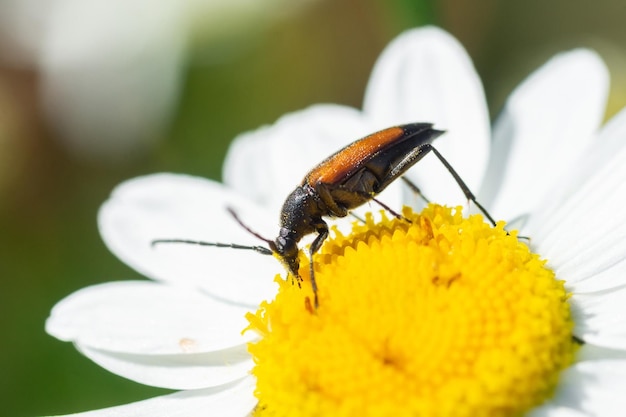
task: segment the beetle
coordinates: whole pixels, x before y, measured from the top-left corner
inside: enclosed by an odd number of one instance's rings
[[[373,199],[389,210],[384,204],[374,198],[378,194],[430,152],[434,153],[455,179],[468,200],[472,200],[494,226],[496,222],[478,202],[467,186],[448,162],[430,143],[445,132],[433,128],[431,123],[413,123],[388,128],[369,135],[350,144],[328,157],[308,172],[302,181],[286,198],[280,214],[280,229],[275,240],[266,239],[249,228],[241,221],[233,210],[229,209],[236,221],[250,233],[267,243],[269,247],[207,242],[178,239],[158,239],[151,243],[185,243],[241,249],[251,249],[263,254],[277,254],[289,272],[299,281],[299,243],[307,234],[318,233],[309,249],[311,283],[316,307],[318,306],[317,285],[314,277],[312,257],[321,247],[330,232],[324,217],[345,217],[352,210]]]

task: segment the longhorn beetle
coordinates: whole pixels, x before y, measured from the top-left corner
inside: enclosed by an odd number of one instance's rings
[[[299,280],[299,240],[312,233],[318,233],[309,249],[311,283],[314,296],[315,307],[318,307],[317,286],[314,276],[312,258],[329,234],[328,226],[322,217],[345,217],[352,210],[369,201],[374,200],[393,213],[374,197],[431,151],[436,156],[451,174],[467,198],[475,204],[494,226],[496,222],[477,201],[475,196],[448,162],[431,144],[443,131],[433,129],[431,123],[414,123],[384,129],[354,142],[328,157],[310,171],[304,179],[286,199],[281,210],[279,234],[274,241],[266,239],[250,229],[240,220],[234,211],[228,209],[237,222],[249,232],[268,244],[269,249],[263,246],[250,246],[179,239],[160,239],[152,241],[153,245],[159,243],[181,243],[254,250],[263,254],[277,254],[291,274]]]

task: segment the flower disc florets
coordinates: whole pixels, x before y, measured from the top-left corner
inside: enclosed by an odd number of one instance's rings
[[[364,223],[354,223],[352,234],[345,236],[336,231],[314,258],[316,279],[319,287],[319,308],[311,308],[312,295],[307,280],[308,262],[303,255],[301,272],[306,278],[301,289],[288,279],[277,278],[280,288],[275,300],[262,305],[255,315],[249,314],[250,327],[263,337],[248,347],[257,362],[253,372],[257,379],[258,416],[506,416],[519,415],[551,396],[561,370],[572,363],[576,347],[573,340],[568,293],[546,264],[500,222],[495,228],[485,223],[479,214],[464,219],[460,210],[431,205],[419,215],[405,208],[402,219],[388,219],[384,212],[378,223],[369,215]]]

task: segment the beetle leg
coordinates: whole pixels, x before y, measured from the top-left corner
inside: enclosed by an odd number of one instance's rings
[[[496,222],[483,206],[478,202],[474,194],[470,190],[469,188],[459,175],[449,163],[431,144],[426,144],[421,147],[425,153],[432,151],[434,154],[446,168],[455,180],[461,189],[467,199],[472,201],[489,221],[495,227]]]
[[[328,236],[329,232],[328,226],[321,218],[315,223],[311,225],[315,228],[318,234],[314,241],[312,243],[309,250],[310,270],[310,276],[311,284],[314,295],[314,305],[316,309],[319,305],[317,290],[317,284],[314,275],[314,269],[313,256],[321,247],[321,246]]]
[[[409,220],[400,214],[378,199],[374,197],[375,193],[358,190],[350,190],[350,193],[361,197],[363,201],[373,201],[379,205],[385,210],[395,217],[399,219]],[[352,212],[348,213],[365,224],[365,221],[358,216]]]
[[[355,211],[351,211],[350,210],[349,215],[358,221],[364,224],[366,223],[364,219],[358,215],[353,212]]]
[[[381,201],[377,199],[372,197],[372,200],[375,202],[392,215],[397,218],[406,220],[410,222],[410,220],[406,218],[392,209],[387,205]]]
[[[400,161],[394,167],[385,177],[381,183],[381,188],[385,187],[399,176],[403,174],[418,161],[422,159],[427,154],[431,152],[436,156],[452,176],[459,186],[467,199],[473,202],[492,225],[496,225],[495,220],[479,202],[466,184],[446,159],[429,143],[425,143],[415,149],[409,153]]]
[[[430,200],[424,195],[417,185],[416,185],[405,176],[402,176],[401,179],[411,190],[416,195],[420,197],[426,204],[430,204]]]
[[[326,207],[330,215],[337,217],[345,217],[348,213],[348,209],[341,205],[337,204],[336,198],[332,195],[332,191],[327,184],[321,183],[317,183],[314,188],[319,197],[321,201]],[[315,227],[318,225],[314,224],[311,226]]]

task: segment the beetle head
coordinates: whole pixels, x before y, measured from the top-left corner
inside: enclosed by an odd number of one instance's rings
[[[280,233],[275,242],[270,245],[270,249],[279,255],[279,256],[287,268],[293,276],[298,277],[299,275],[299,249],[297,245],[297,240],[294,233],[282,227]]]

